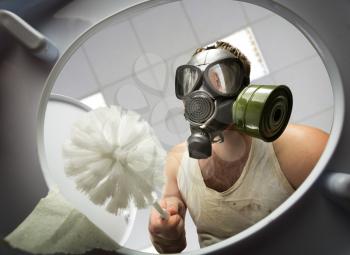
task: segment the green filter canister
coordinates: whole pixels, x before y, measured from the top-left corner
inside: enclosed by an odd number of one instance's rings
[[[257,85],[251,84],[244,89],[238,96],[237,99],[233,105],[232,110],[233,121],[237,129],[247,134],[247,135],[259,138],[267,142],[271,142],[278,138],[282,134],[288,123],[291,114],[293,101],[292,93],[288,87],[284,85]]]

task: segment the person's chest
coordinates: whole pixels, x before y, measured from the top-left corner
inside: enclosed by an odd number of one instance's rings
[[[238,162],[230,163],[221,162],[216,160],[207,161],[203,161],[199,160],[199,166],[203,180],[206,186],[219,192],[223,192],[227,190],[234,185],[234,183],[238,180],[241,175],[243,171],[246,160],[242,160]]]

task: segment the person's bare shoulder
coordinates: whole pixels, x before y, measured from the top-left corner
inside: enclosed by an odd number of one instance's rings
[[[168,153],[168,155],[174,156],[178,158],[178,157],[182,157],[183,154],[186,149],[186,142],[184,142],[179,144],[178,144],[173,147],[172,147]]]
[[[327,143],[329,135],[325,132],[317,128],[301,125],[288,125],[284,132],[273,144],[274,149],[282,170],[289,181],[294,188],[299,187],[317,163]]]
[[[177,175],[177,171],[181,163],[182,157],[186,149],[186,143],[184,142],[185,143],[178,144],[171,148],[167,155],[166,174],[171,176],[175,176]]]

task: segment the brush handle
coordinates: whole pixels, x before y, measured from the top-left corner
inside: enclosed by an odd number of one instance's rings
[[[160,215],[163,220],[168,220],[169,216],[168,212],[166,211],[162,208],[161,207],[157,201],[156,200],[153,204],[153,207],[158,211]]]

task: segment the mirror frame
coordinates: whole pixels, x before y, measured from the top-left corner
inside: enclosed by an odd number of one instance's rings
[[[247,229],[227,239],[216,244],[194,251],[190,251],[190,254],[215,254],[223,248],[231,247],[238,243],[244,239],[251,238],[256,233],[275,221],[279,217],[292,207],[298,203],[301,198],[315,183],[325,169],[335,150],[342,132],[345,114],[345,101],[342,80],[335,60],[330,51],[315,30],[306,21],[286,7],[274,1],[266,0],[241,0],[239,1],[250,3],[267,9],[284,18],[297,28],[307,39],[316,50],[323,62],[328,73],[332,86],[334,101],[334,106],[333,123],[328,142],[323,154],[314,168],[302,185],[284,202],[277,208],[267,216]],[[140,3],[133,4],[99,22],[80,35],[68,48],[59,59],[51,71],[44,88],[41,97],[38,114],[37,141],[39,160],[42,168],[47,168],[43,137],[43,130],[47,103],[52,89],[56,80],[63,68],[70,58],[81,45],[92,36],[106,26],[115,22],[119,19],[123,19],[130,15],[161,5],[180,1],[178,0],[141,0]],[[146,253],[122,247],[116,252],[124,254],[146,254]]]

